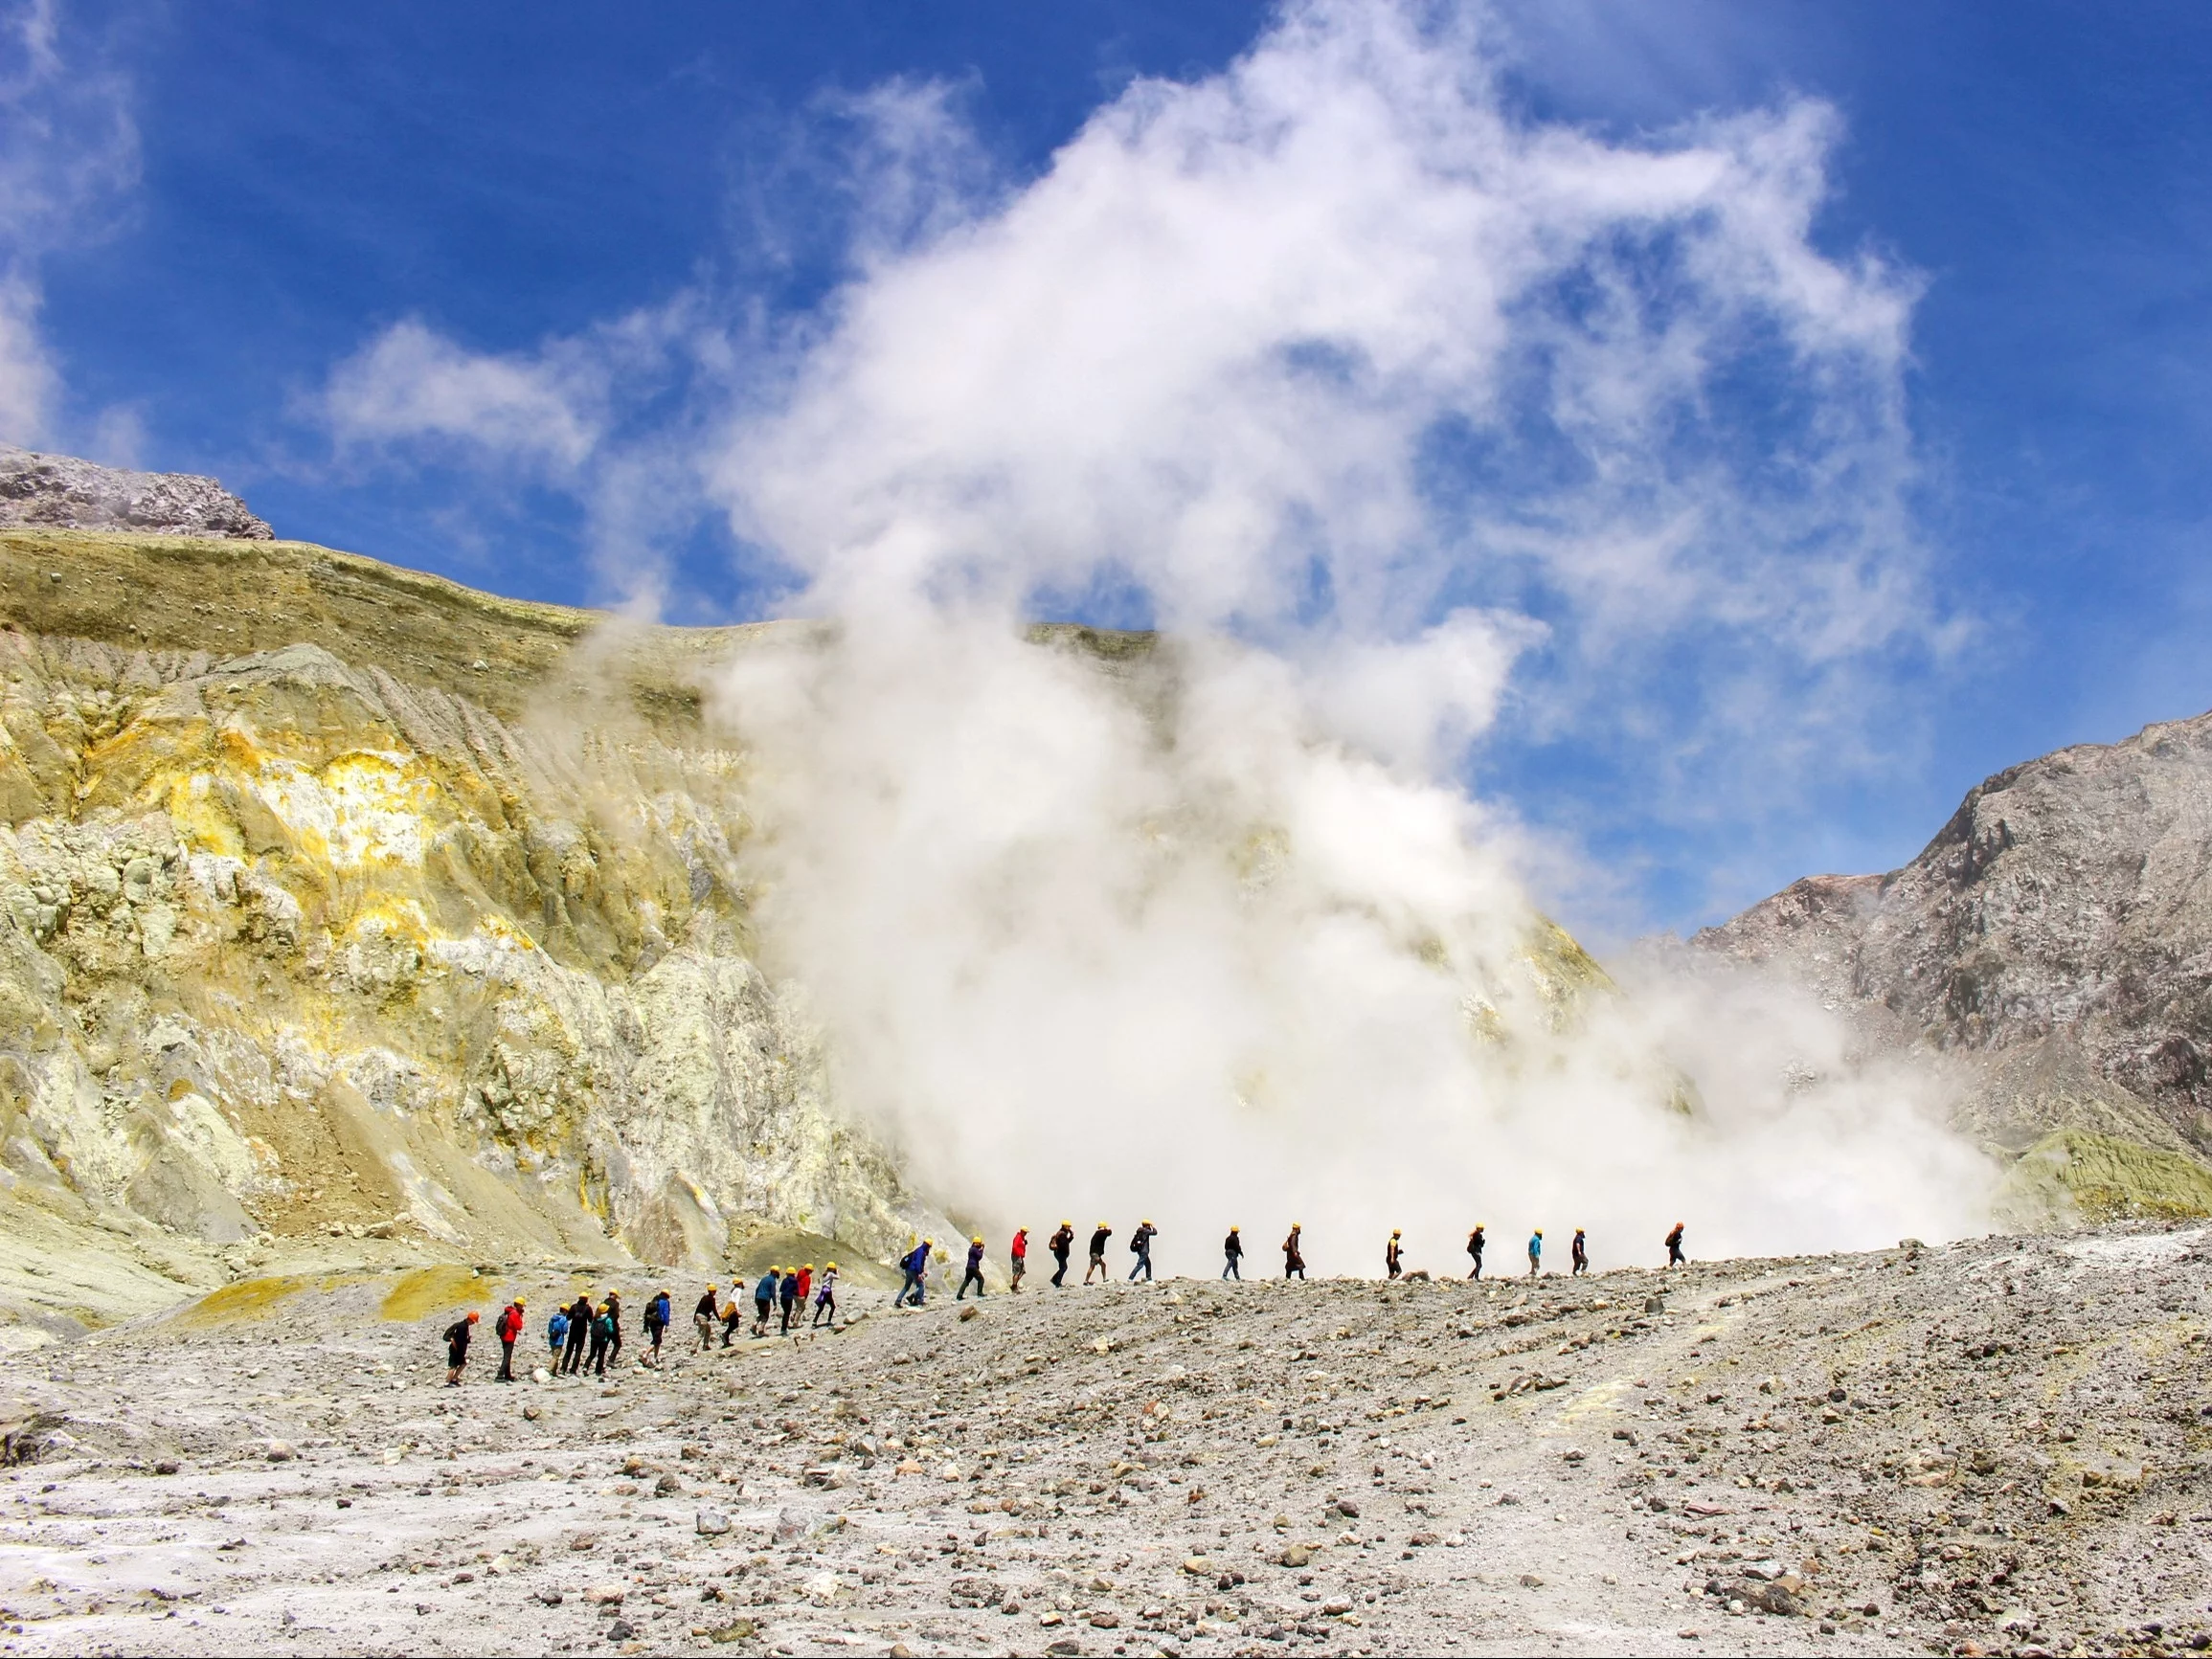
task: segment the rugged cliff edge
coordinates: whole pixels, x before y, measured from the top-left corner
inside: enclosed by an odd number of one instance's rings
[[[754,962],[734,847],[746,834],[741,757],[712,743],[699,720],[698,675],[769,630],[625,629],[595,614],[508,601],[305,544],[23,527],[0,532],[0,1313],[59,1331],[165,1299],[159,1279],[219,1280],[231,1255],[297,1234],[395,1236],[474,1259],[622,1259],[715,1267],[763,1229],[878,1255],[940,1220],[906,1193],[891,1153],[830,1110],[820,1043],[802,1011]],[[120,1251],[112,1270],[31,1272],[73,1249]]]
[[[1808,877],[1693,941],[1707,952],[1784,969],[1854,1016],[1870,1042],[1930,1050],[1960,1074],[1963,1122],[1995,1148],[2027,1154],[2020,1180],[2080,1187],[2089,1212],[2203,1212],[2212,1185],[2201,1155],[2212,1147],[2212,715],[2153,727],[2117,745],[2071,747],[1999,773],[1970,792],[1952,818],[1911,863],[1883,876]]]

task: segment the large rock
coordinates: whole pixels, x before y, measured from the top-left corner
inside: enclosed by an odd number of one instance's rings
[[[45,455],[0,445],[0,525],[32,525],[60,527],[133,529],[186,536],[251,540],[272,540],[272,528],[214,479],[179,474],[157,474],[107,468],[75,458]]]

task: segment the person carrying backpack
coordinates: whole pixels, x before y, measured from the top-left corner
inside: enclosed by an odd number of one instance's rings
[[[587,1366],[597,1377],[603,1379],[618,1332],[615,1305],[611,1295],[600,1308],[592,1325],[589,1356]]]
[[[1667,1267],[1671,1268],[1678,1266],[1686,1266],[1686,1259],[1682,1248],[1683,1223],[1678,1221],[1667,1235],[1664,1242],[1668,1252]]]
[[[502,1360],[494,1380],[511,1382],[515,1380],[512,1370],[513,1350],[526,1323],[523,1298],[517,1297],[504,1309],[495,1323],[495,1334],[502,1346]]]
[[[565,1344],[570,1322],[567,1309],[556,1305],[555,1311],[550,1318],[547,1329],[551,1365],[557,1371]]]
[[[1284,1258],[1284,1276],[1286,1281],[1295,1276],[1303,1282],[1305,1278],[1305,1266],[1302,1255],[1301,1237],[1302,1229],[1300,1223],[1294,1222],[1281,1247]]]
[[[971,1284],[977,1289],[980,1300],[984,1293],[982,1264],[985,1253],[985,1244],[982,1234],[972,1238],[966,1258],[965,1271],[956,1296],[956,1301],[964,1301],[966,1292]]]
[[[1387,1245],[1386,1252],[1387,1280],[1394,1281],[1402,1276],[1401,1231],[1394,1229]]]
[[[1057,1267],[1050,1282],[1056,1288],[1064,1288],[1064,1278],[1069,1266],[1070,1255],[1074,1236],[1072,1222],[1064,1221],[1049,1241],[1049,1248],[1056,1260]]]
[[[838,1270],[837,1264],[831,1262],[826,1265],[824,1274],[816,1289],[813,1326],[819,1327],[826,1320],[835,1331],[835,1299],[834,1292]]]
[[[1244,1249],[1239,1227],[1232,1225],[1224,1242],[1225,1265],[1221,1276],[1224,1280],[1234,1279],[1241,1282],[1240,1264]]]
[[[563,1363],[555,1369],[565,1375],[578,1375],[583,1367],[586,1349],[596,1317],[596,1310],[587,1292],[580,1294],[568,1310],[569,1321]]]
[[[694,1309],[694,1326],[700,1340],[703,1353],[711,1347],[712,1331],[719,1313],[719,1307],[716,1295],[717,1287],[710,1282]]]
[[[911,1293],[912,1305],[918,1308],[923,1304],[928,1259],[935,1241],[924,1238],[900,1263],[905,1275],[904,1283],[893,1303],[894,1308],[906,1305]]]
[[[1469,1237],[1466,1249],[1474,1264],[1468,1279],[1478,1281],[1481,1278],[1484,1251],[1486,1241],[1484,1224],[1478,1224]]]
[[[445,1330],[441,1337],[447,1343],[449,1367],[446,1386],[460,1387],[462,1374],[466,1362],[468,1346],[480,1315],[472,1311]]]
[[[608,1323],[609,1349],[606,1358],[607,1364],[619,1364],[623,1339],[621,1325],[621,1308],[619,1291],[610,1290],[604,1298],[602,1312]]]
[[[1585,1230],[1577,1227],[1570,1242],[1571,1276],[1580,1276],[1588,1270],[1588,1255]]]
[[[1151,1244],[1158,1230],[1148,1219],[1141,1222],[1140,1227],[1132,1234],[1128,1246],[1137,1259],[1128,1275],[1129,1282],[1135,1282],[1140,1274],[1148,1284],[1153,1278],[1153,1269],[1150,1253]]]
[[[671,1310],[670,1299],[666,1289],[661,1289],[648,1302],[643,1320],[643,1330],[649,1352],[644,1357],[644,1363],[659,1368],[664,1334],[670,1319]]]
[[[741,1287],[734,1286],[732,1298],[721,1312],[721,1346],[725,1349],[729,1347],[736,1331],[742,1328],[743,1321],[741,1305],[735,1293]]]

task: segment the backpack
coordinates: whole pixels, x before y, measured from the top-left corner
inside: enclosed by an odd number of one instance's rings
[[[616,1321],[612,1312],[601,1312],[597,1322],[597,1334],[604,1339],[611,1340],[616,1333]]]
[[[1140,1250],[1143,1241],[1141,1232],[1132,1235],[1127,1244],[1127,1247],[1131,1253],[1136,1253]]]
[[[548,1332],[549,1344],[559,1345],[565,1339],[570,1321],[565,1312],[556,1312],[549,1321]]]

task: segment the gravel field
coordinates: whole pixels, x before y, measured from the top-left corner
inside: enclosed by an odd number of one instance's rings
[[[0,1648],[9,1652],[1527,1653],[2191,1651],[2212,1633],[2208,1230],[2197,1223],[1543,1280],[1221,1284],[1208,1278],[1004,1295],[894,1313],[879,1291],[859,1292],[838,1333],[700,1351],[687,1326],[659,1372],[637,1367],[636,1312],[654,1284],[532,1267],[300,1268],[239,1282],[191,1307],[18,1356],[0,1516]],[[495,1381],[491,1315],[520,1289],[536,1326],[571,1288],[623,1290],[630,1345],[606,1379]],[[467,1306],[485,1315],[463,1387],[447,1390],[437,1332]],[[699,1288],[669,1281],[680,1315]]]

